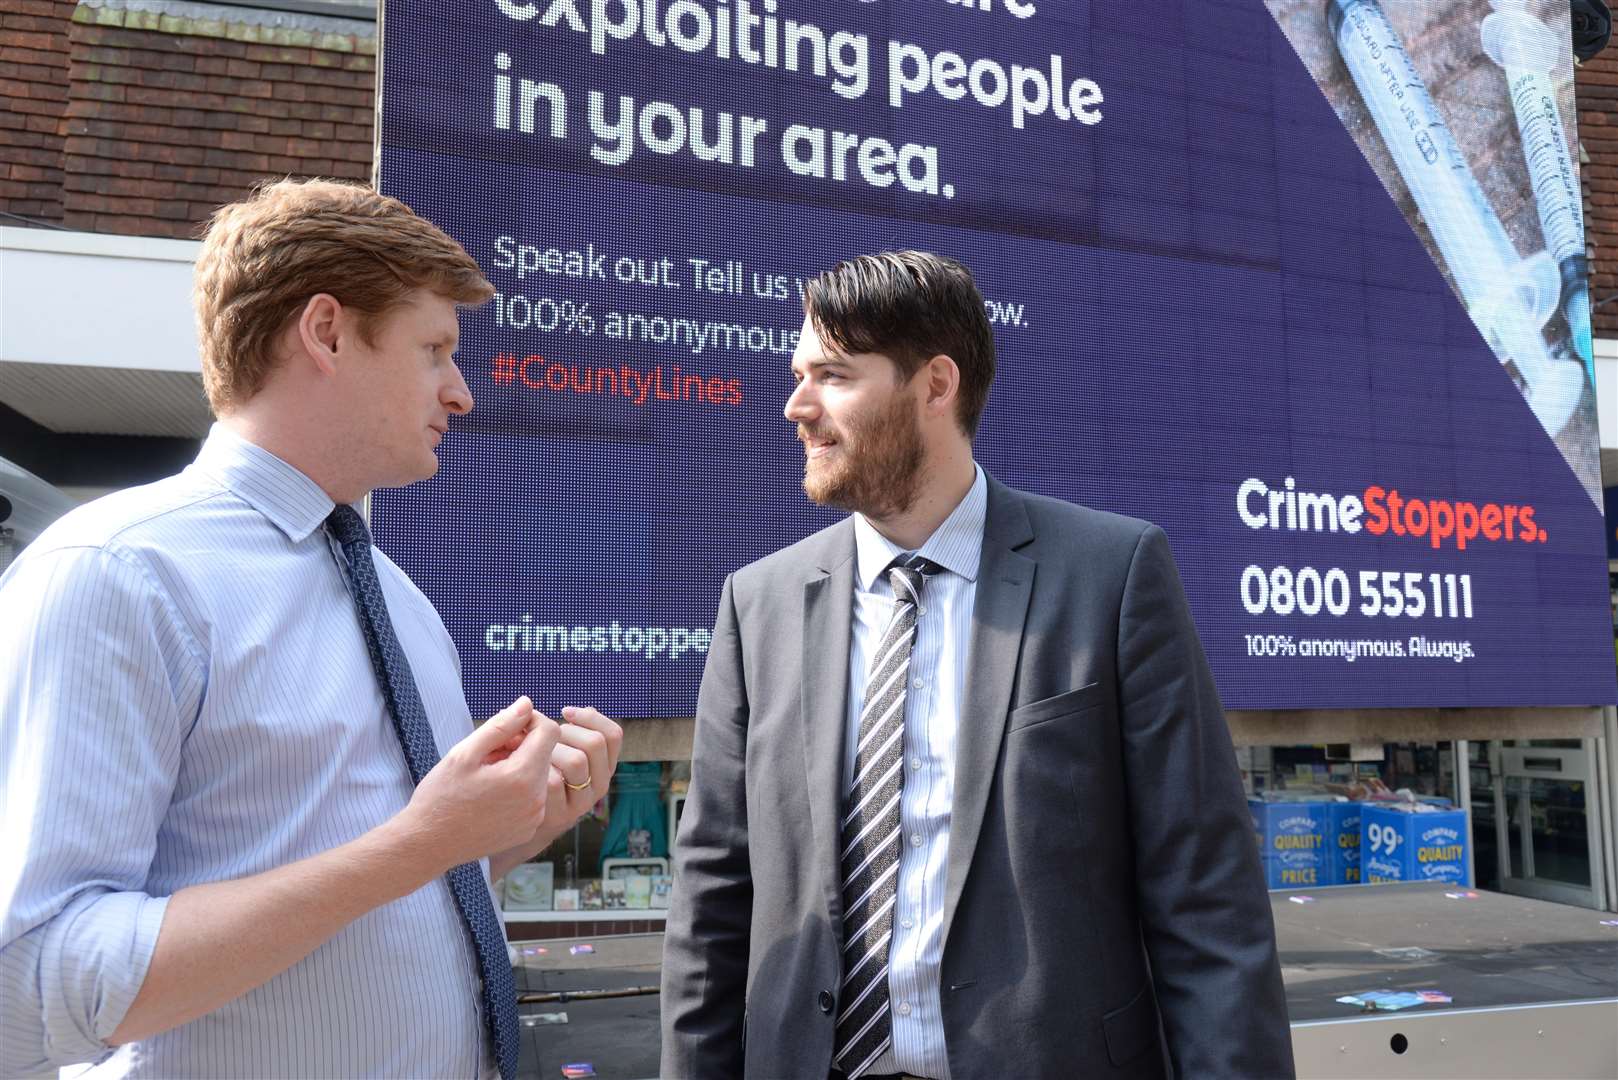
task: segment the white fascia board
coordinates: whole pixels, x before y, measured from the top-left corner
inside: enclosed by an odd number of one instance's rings
[[[1597,403],[1600,444],[1603,449],[1618,449],[1618,339],[1596,338],[1593,343]]]
[[[200,246],[199,242],[0,226],[0,361],[145,370],[201,372],[191,301],[193,266]]]

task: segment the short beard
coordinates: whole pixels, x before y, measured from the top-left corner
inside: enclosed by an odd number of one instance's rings
[[[810,499],[819,504],[855,512],[881,521],[907,512],[916,500],[924,457],[922,439],[913,394],[901,392],[875,414],[853,421],[843,433],[838,446],[840,460],[836,465],[816,467],[812,461],[806,461],[803,488]],[[800,427],[800,438],[807,433]]]

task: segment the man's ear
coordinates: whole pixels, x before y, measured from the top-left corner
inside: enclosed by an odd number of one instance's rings
[[[928,360],[921,370],[925,382],[923,387],[925,408],[929,415],[955,415],[960,386],[960,373],[957,363],[948,354],[938,354]]]
[[[297,338],[302,349],[323,375],[333,375],[336,371],[347,321],[342,305],[330,294],[322,293],[309,298],[299,316],[297,324]]]

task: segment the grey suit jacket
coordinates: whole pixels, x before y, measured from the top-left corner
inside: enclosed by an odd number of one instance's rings
[[[949,845],[941,981],[946,1048],[953,1080],[1005,1076],[1277,1077],[1293,1075],[1291,1045],[1269,904],[1223,714],[1163,532],[1147,523],[1011,490],[991,479],[960,732]],[[841,903],[836,852],[855,563],[853,521],[846,520],[732,574],[724,589],[699,699],[691,787],[680,827],[664,958],[662,1073],[668,1077],[826,1077],[831,1069],[841,941]]]

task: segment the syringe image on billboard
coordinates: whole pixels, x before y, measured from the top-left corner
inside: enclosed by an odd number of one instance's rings
[[[1528,169],[1546,248],[1557,264],[1561,291],[1561,308],[1576,349],[1594,379],[1587,259],[1584,246],[1582,193],[1557,102],[1556,77],[1571,67],[1569,37],[1528,13],[1526,0],[1496,0],[1497,10],[1484,18],[1481,31],[1484,51],[1503,69],[1521,140],[1523,157]]]
[[[1415,4],[1357,0],[1270,0],[1269,7],[1391,193],[1398,199],[1485,339],[1513,375],[1535,417],[1558,445],[1594,501],[1600,499],[1599,459],[1589,451],[1595,415],[1588,290],[1578,178],[1558,96],[1571,100],[1572,60],[1566,4],[1534,15],[1527,2],[1468,0]]]

